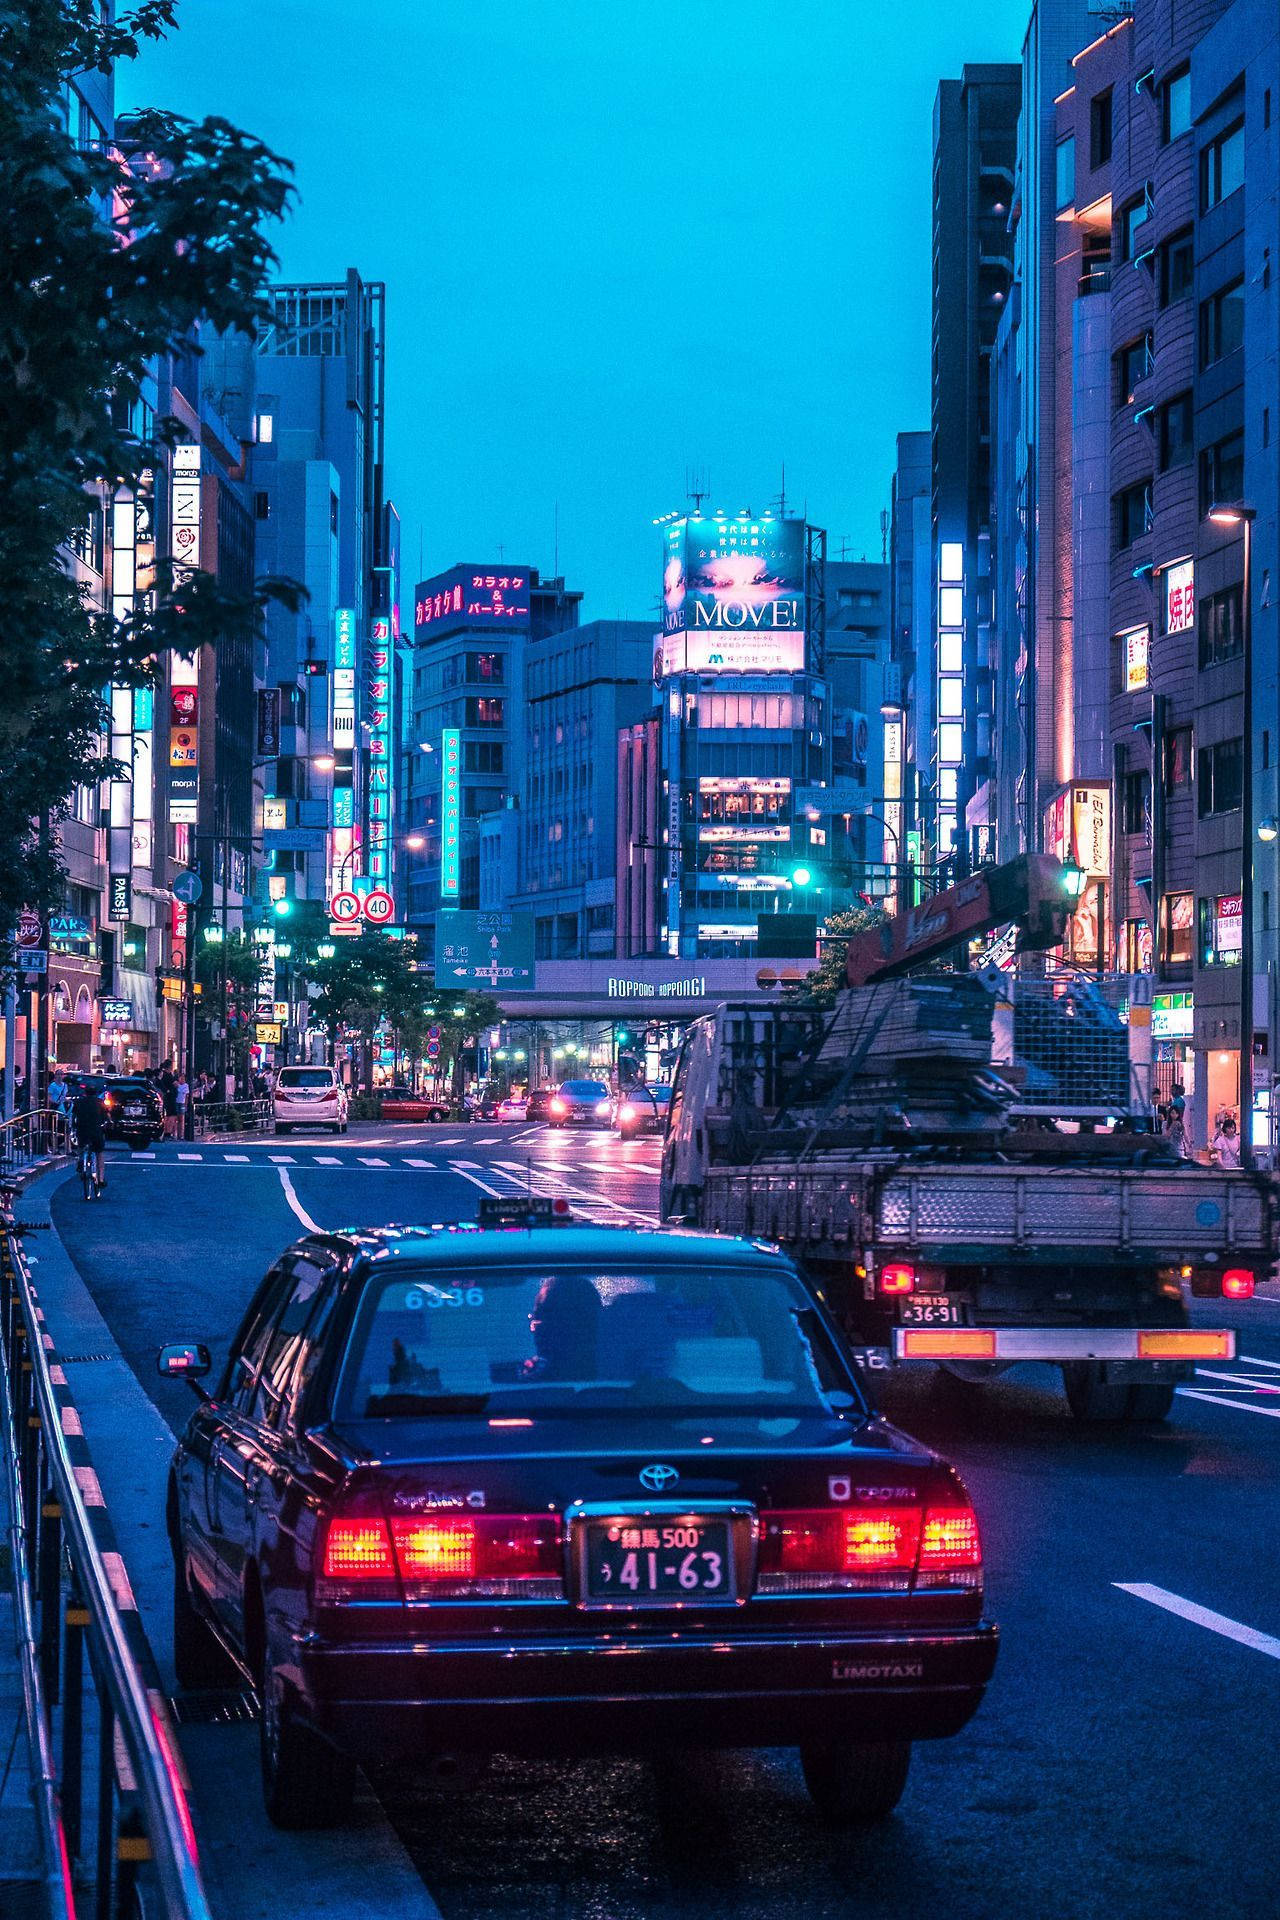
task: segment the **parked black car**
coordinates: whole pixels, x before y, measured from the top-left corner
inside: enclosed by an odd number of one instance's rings
[[[955,1470],[871,1413],[820,1301],[787,1258],[757,1243],[682,1232],[551,1224],[567,1203],[533,1197],[489,1205],[495,1224],[310,1235],[289,1249],[264,1278],[211,1396],[205,1393],[176,1449],[168,1492],[177,1675],[187,1689],[225,1685],[239,1668],[258,1687],[265,1804],[280,1826],[329,1824],[346,1811],[358,1760],[422,1760],[436,1753],[668,1750],[672,1745],[798,1746],[814,1803],[835,1823],[883,1816],[902,1794],[913,1741],[955,1734],[977,1709],[996,1657],[996,1628],[984,1621],[977,1517]],[[161,1350],[160,1372],[195,1382],[211,1368],[207,1350],[193,1343]]]
[[[133,1149],[145,1147],[162,1138],[164,1133],[164,1107],[160,1094],[142,1077],[79,1073],[67,1075],[68,1110],[82,1087],[89,1086],[105,1095],[106,1138],[125,1141]]]

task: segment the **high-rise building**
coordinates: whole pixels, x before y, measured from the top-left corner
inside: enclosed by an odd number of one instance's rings
[[[414,606],[410,732],[404,753],[404,832],[426,845],[408,854],[408,925],[419,934],[424,954],[433,953],[435,923],[439,911],[508,905],[518,883],[518,827],[514,818],[523,787],[529,715],[524,701],[525,649],[577,624],[582,593],[567,589],[562,578],[541,579],[537,570],[507,561],[459,564],[416,585]]]
[[[615,760],[617,734],[650,714],[653,704],[653,622],[598,621],[560,630],[530,641],[525,650],[522,720],[526,736],[524,774],[518,809],[519,854],[517,907],[534,915],[535,951],[539,958],[569,958],[613,955],[615,945],[617,776]]]
[[[350,269],[340,283],[276,286],[269,295],[270,313],[254,343],[254,421],[251,478],[260,571],[295,578],[308,589],[308,602],[297,614],[277,605],[268,609],[265,678],[273,706],[278,701],[278,752],[265,850],[275,891],[320,901],[341,890],[396,889],[401,865],[392,835],[399,756],[399,528],[384,488],[385,289]]]
[[[832,905],[861,893],[887,899],[892,891],[892,865],[897,861],[901,824],[885,811],[898,798],[887,794],[885,775],[886,739],[900,761],[900,741],[888,726],[884,710],[890,697],[891,607],[891,570],[887,563],[828,559],[826,570],[826,680],[829,692],[831,742],[831,807],[810,819],[827,833],[826,845],[815,862],[832,876]]]
[[[928,796],[931,791],[934,717],[934,607],[931,493],[931,435],[924,430],[899,433],[890,493],[890,615],[891,645],[888,705],[897,697],[899,719],[886,715],[886,810],[890,825],[899,831],[900,847],[892,857],[903,866],[919,867],[921,855],[921,789],[925,786],[924,811],[929,814]],[[896,806],[890,788],[899,787],[900,801]]]
[[[990,562],[990,362],[1014,274],[1009,217],[1013,191],[1021,72],[1017,65],[966,65],[959,79],[941,82],[935,103],[933,133],[932,357],[931,483],[934,615],[930,668],[934,713],[932,789],[926,796],[928,834],[940,860],[955,853],[964,867],[992,850],[994,811],[991,792],[994,670]]]

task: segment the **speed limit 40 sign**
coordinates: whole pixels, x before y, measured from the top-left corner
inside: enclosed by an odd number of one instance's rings
[[[394,918],[395,906],[393,895],[382,889],[374,889],[364,896],[363,904],[365,919],[373,925],[385,925]]]

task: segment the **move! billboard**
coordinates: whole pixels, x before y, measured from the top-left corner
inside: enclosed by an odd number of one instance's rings
[[[664,547],[662,666],[664,672],[773,673],[803,671],[805,650],[805,521],[768,515],[761,518],[712,516],[678,520],[665,530]]]

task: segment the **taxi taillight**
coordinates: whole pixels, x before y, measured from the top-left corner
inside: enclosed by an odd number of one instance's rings
[[[917,1587],[980,1586],[981,1552],[976,1517],[971,1508],[888,1505],[869,1508],[767,1511],[761,1512],[757,1592],[842,1591],[861,1587],[905,1591],[913,1580]]]
[[[318,1599],[330,1601],[353,1597],[422,1600],[462,1597],[561,1598],[563,1589],[560,1523],[554,1515],[483,1516],[434,1514],[391,1519],[332,1519],[329,1524]]]

